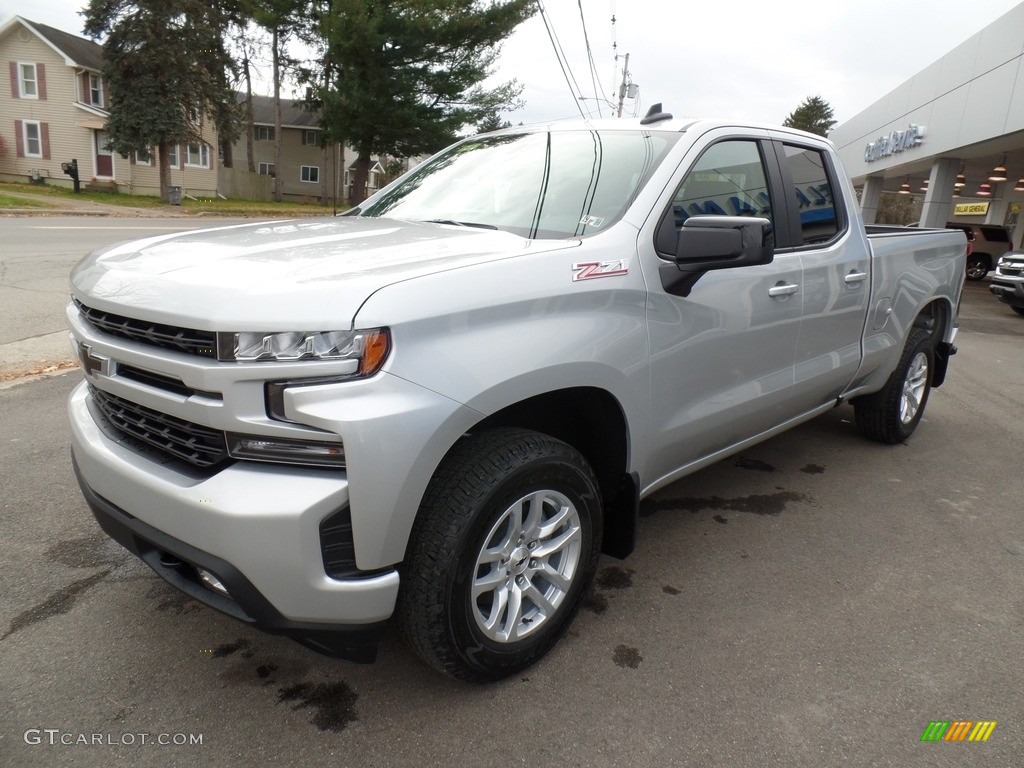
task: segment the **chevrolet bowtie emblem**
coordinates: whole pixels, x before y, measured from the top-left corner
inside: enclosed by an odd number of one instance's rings
[[[79,360],[86,374],[95,373],[106,376],[110,376],[110,358],[93,352],[91,346],[80,341],[78,345]]]

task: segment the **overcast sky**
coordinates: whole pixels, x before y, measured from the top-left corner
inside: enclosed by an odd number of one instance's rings
[[[806,96],[819,95],[831,104],[840,123],[854,116],[945,53],[1016,6],[1022,0],[923,0],[916,2],[885,0],[761,0],[727,0],[720,2],[681,0],[543,0],[547,15],[567,57],[571,72],[586,98],[582,109],[597,116],[598,96],[613,102],[621,78],[623,57],[629,52],[630,79],[640,87],[638,99],[626,100],[624,114],[641,113],[658,101],[678,117],[726,117],[779,124]],[[524,85],[525,109],[505,117],[518,124],[580,115],[557,60],[542,19],[539,14],[525,24],[505,43],[496,76],[499,81],[514,78]],[[0,23],[15,14],[81,35],[82,21],[77,11],[84,4],[75,0],[0,0]],[[599,82],[595,90],[586,53],[580,3]],[[608,117],[612,106],[600,103],[601,112]],[[269,82],[261,90],[269,94]]]

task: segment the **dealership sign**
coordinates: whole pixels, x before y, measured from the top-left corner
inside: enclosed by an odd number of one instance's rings
[[[925,134],[925,126],[910,124],[906,130],[893,132],[887,136],[881,136],[875,141],[867,144],[865,149],[864,160],[869,163],[875,161],[916,146],[920,144]]]

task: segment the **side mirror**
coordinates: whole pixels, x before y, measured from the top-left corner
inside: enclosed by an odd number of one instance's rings
[[[679,232],[671,263],[662,264],[660,268],[663,287],[673,294],[685,296],[706,271],[770,264],[773,260],[774,248],[772,225],[769,219],[758,217],[718,216],[701,215],[687,218]]]

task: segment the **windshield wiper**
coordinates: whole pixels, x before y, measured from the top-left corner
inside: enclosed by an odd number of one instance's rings
[[[432,219],[427,221],[428,223],[432,223],[457,226],[480,228],[494,230],[499,229],[495,226],[489,224],[474,222],[458,221],[450,219]]]

